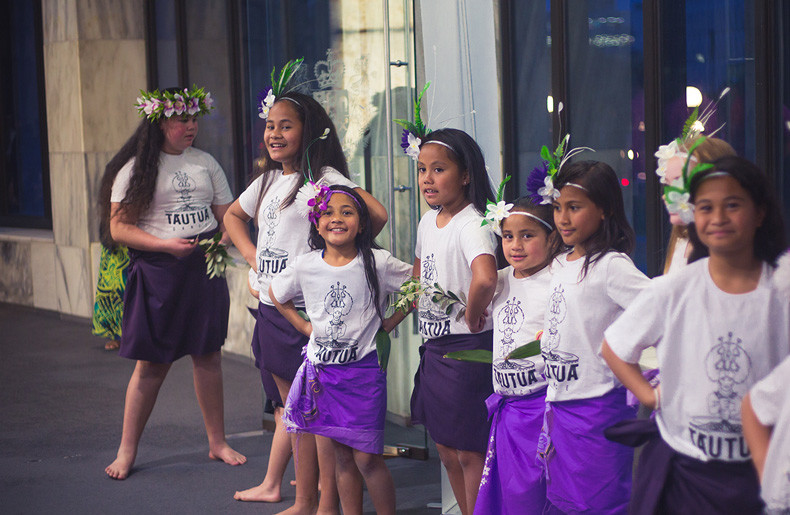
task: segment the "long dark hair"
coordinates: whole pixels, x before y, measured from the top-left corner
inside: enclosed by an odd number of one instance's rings
[[[372,301],[379,319],[383,321],[384,316],[381,307],[380,286],[376,269],[375,257],[372,251],[380,248],[375,242],[369,210],[363,199],[353,189],[339,185],[330,186],[331,191],[343,192],[356,200],[354,206],[359,215],[361,231],[355,236],[355,245],[362,257],[365,274]],[[313,250],[326,249],[326,243],[319,233],[316,226],[311,224],[309,239],[309,245]]]
[[[296,92],[290,92],[276,99],[275,105],[280,102],[288,102],[295,110],[299,119],[303,126],[301,142],[299,150],[301,156],[298,168],[304,178],[308,179],[308,155],[303,151],[309,146],[309,166],[316,181],[322,177],[325,167],[333,167],[345,177],[349,177],[348,165],[334,124],[322,106],[311,96]],[[274,179],[274,171],[282,169],[282,164],[271,158],[265,144],[262,147],[261,156],[254,164],[255,171],[250,184],[263,174],[263,182],[256,207],[256,215],[263,197]],[[280,206],[284,208],[292,204],[304,181],[297,181]],[[328,127],[330,131],[326,139],[318,139]]]
[[[563,248],[562,240],[556,230],[553,218],[553,206],[549,204],[541,204],[536,202],[529,196],[523,196],[513,201],[513,206],[509,212],[525,212],[537,217],[548,225],[548,227],[538,221],[537,225],[546,233],[547,245],[547,255],[546,259],[540,268],[542,269],[549,265],[558,254],[562,252]]]
[[[486,170],[485,160],[482,151],[476,141],[462,130],[450,128],[435,130],[422,139],[421,147],[431,141],[440,141],[450,146],[453,150],[447,153],[453,162],[463,171],[467,172],[471,182],[464,187],[465,196],[481,214],[485,212],[487,202],[495,200],[494,192]]]
[[[635,235],[626,217],[623,198],[617,176],[613,169],[607,163],[596,161],[581,161],[563,167],[555,176],[554,187],[559,190],[570,183],[582,186],[587,197],[598,207],[603,210],[604,217],[598,229],[583,243],[585,254],[581,278],[586,277],[589,267],[608,252],[615,251],[631,254],[635,243]]]
[[[690,200],[693,204],[696,195],[701,184],[715,172],[724,172],[737,181],[740,186],[746,191],[757,209],[763,209],[765,213],[762,223],[755,231],[753,249],[754,255],[761,260],[766,262],[775,267],[778,257],[786,250],[788,245],[785,233],[785,226],[782,213],[772,185],[768,177],[755,165],[746,159],[735,156],[728,156],[716,160],[712,169],[698,173],[692,177],[690,184]],[[694,222],[688,225],[690,241],[694,247],[689,258],[689,263],[709,255],[708,249],[701,241],[695,227]]]

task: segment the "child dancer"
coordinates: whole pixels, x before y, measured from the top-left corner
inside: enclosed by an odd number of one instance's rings
[[[594,161],[584,161],[559,167],[559,172],[546,178],[546,187],[541,190],[545,200],[553,203],[555,224],[564,244],[571,250],[557,257],[552,264],[551,296],[546,311],[541,348],[546,364],[545,374],[548,381],[546,414],[539,448],[547,482],[547,511],[611,513],[624,513],[630,493],[633,450],[607,441],[602,433],[605,427],[635,415],[635,410],[626,404],[626,392],[600,356],[600,342],[604,331],[624,310],[637,294],[649,281],[633,264],[627,254],[633,249],[634,234],[627,221],[617,176],[609,165]]]
[[[697,260],[678,272],[657,279],[635,300],[621,318],[606,331],[602,352],[614,372],[645,406],[657,410],[655,418],[660,436],[651,440],[641,453],[631,509],[633,513],[760,513],[759,484],[741,431],[739,402],[748,389],[790,353],[790,308],[784,295],[772,287],[773,264],[786,246],[782,216],[765,177],[754,165],[741,158],[729,157],[690,172],[689,194],[695,222],[688,227],[694,248],[709,253],[709,258]],[[643,349],[655,345],[662,377],[660,389],[654,390],[641,376],[636,362]]]
[[[425,341],[420,350],[421,358],[411,402],[412,422],[423,423],[436,444],[442,462],[446,468],[456,500],[465,515],[473,512],[482,473],[489,426],[487,421],[485,400],[492,392],[490,367],[484,364],[442,359],[443,355],[450,351],[473,349],[492,349],[492,321],[485,316],[485,310],[492,298],[496,287],[497,272],[495,259],[496,241],[491,231],[480,225],[487,201],[494,199],[481,150],[475,141],[464,132],[456,129],[442,129],[430,133],[419,142],[418,181],[423,197],[433,209],[424,215],[418,227],[414,272],[426,284],[439,284],[443,289],[467,296],[464,321],[458,316],[459,306],[453,306],[450,314],[432,303],[430,294],[423,295],[419,303],[419,329]]]
[[[354,188],[364,200],[371,212],[372,230],[377,233],[387,221],[385,208],[369,194],[348,179],[348,168],[334,125],[323,108],[310,96],[288,90],[288,82],[301,60],[285,65],[281,75],[259,104],[260,116],[266,119],[262,156],[258,163],[260,172],[238,199],[229,207],[225,221],[228,234],[245,259],[257,273],[260,291],[267,292],[271,280],[285,269],[289,261],[308,251],[309,224],[294,201],[298,193],[307,191],[305,181],[310,178],[321,184],[339,184]],[[260,299],[256,333],[259,337],[251,344],[257,361],[273,375],[282,399],[286,399],[292,381],[301,362],[301,351],[308,340],[283,318],[265,293]],[[295,512],[310,512],[318,499],[316,480],[316,450],[312,437],[300,438],[301,449],[294,449],[297,455],[296,472],[297,476]],[[321,473],[323,500],[327,506],[338,503],[334,493],[334,474],[330,469]],[[266,500],[271,497],[262,484],[257,487],[240,492],[235,497],[244,500]],[[257,246],[251,241],[247,224],[254,217],[258,228]],[[295,305],[302,307],[302,299],[296,298]],[[327,454],[327,467],[331,464],[331,454]]]
[[[398,290],[413,268],[375,245],[368,209],[360,196],[349,187],[333,186],[319,193],[316,205],[325,204],[315,227],[311,228],[310,244],[314,251],[299,257],[272,281],[269,292],[273,303],[286,319],[309,339],[304,362],[300,367],[286,402],[284,421],[289,431],[314,434],[331,439],[335,450],[337,483],[344,514],[361,514],[363,477],[378,514],[395,513],[395,488],[382,456],[386,401],[386,372],[379,367],[375,339],[380,326],[389,333],[403,317],[400,313],[384,320],[383,313],[387,295]],[[292,302],[293,298],[303,298],[309,321],[300,317]]]
[[[542,358],[504,361],[505,357],[516,348],[535,339],[543,327],[544,314],[550,293],[551,269],[547,266],[555,257],[559,241],[553,225],[552,207],[524,196],[514,202],[501,223],[502,244],[504,255],[510,266],[500,271],[492,308],[494,342],[493,363],[493,394],[487,399],[491,428],[485,466],[474,514],[511,515],[542,512],[546,498],[546,486],[536,459],[536,451],[545,409],[546,380],[544,376],[544,362]]]

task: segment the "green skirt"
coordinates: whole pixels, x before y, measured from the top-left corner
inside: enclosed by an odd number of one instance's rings
[[[119,246],[113,251],[108,250],[105,246],[102,246],[99,272],[93,317],[93,334],[112,340],[120,340],[121,334],[121,326],[123,314],[123,300],[129,262],[128,249],[123,246]]]

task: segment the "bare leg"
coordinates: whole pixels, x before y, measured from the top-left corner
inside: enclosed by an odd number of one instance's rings
[[[364,478],[369,493],[374,505],[377,515],[394,515],[396,510],[394,482],[382,455],[372,454],[353,449],[353,454],[356,465]],[[361,514],[361,505],[359,514]]]
[[[363,488],[363,478],[354,459],[354,450],[350,447],[332,440],[335,452],[335,460],[337,484],[342,508],[344,515],[362,515]]]
[[[467,509],[467,499],[463,468],[459,460],[458,451],[453,448],[437,444],[437,449],[442,463],[447,471],[450,484],[459,507],[463,515],[471,515],[471,511]]]
[[[463,475],[466,497],[466,505],[469,509],[469,513],[473,513],[481,481],[485,458],[484,454],[472,451],[457,450],[460,465],[463,471]]]
[[[127,477],[134,463],[140,438],[155,403],[160,388],[170,368],[170,364],[161,364],[138,360],[128,385],[126,393],[122,434],[122,438],[115,461],[104,469],[108,476],[114,479],[122,480]]]
[[[335,474],[335,450],[332,440],[326,437],[315,435],[319,472],[320,497],[318,511],[319,514],[340,514],[340,509],[338,491],[338,487]]]
[[[248,501],[269,502],[276,503],[281,501],[281,485],[286,468],[291,456],[291,443],[290,438],[285,429],[282,419],[283,407],[277,407],[274,414],[275,422],[275,430],[272,441],[266,475],[261,485],[242,491],[237,491],[234,496],[235,500]]]
[[[224,427],[224,406],[221,361],[221,353],[219,351],[201,356],[193,355],[193,374],[196,396],[202,412],[210,449],[209,455],[211,459],[221,460],[230,465],[238,465],[246,463],[246,457],[232,449],[226,441]]]

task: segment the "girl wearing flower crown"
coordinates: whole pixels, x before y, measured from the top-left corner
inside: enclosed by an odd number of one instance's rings
[[[432,295],[426,292],[419,301],[419,329],[425,341],[420,350],[421,358],[411,402],[412,421],[424,424],[437,446],[440,458],[446,469],[458,504],[465,515],[473,512],[482,473],[488,430],[485,400],[492,392],[490,367],[486,365],[443,359],[443,355],[449,351],[492,348],[492,323],[485,311],[494,294],[497,277],[495,236],[486,228],[480,226],[487,202],[494,199],[481,150],[471,137],[458,129],[440,129],[421,138],[417,165],[419,186],[425,200],[433,209],[424,215],[419,224],[415,254],[414,273],[424,284],[435,285],[467,298],[465,311],[459,303],[443,310],[431,301]]]
[[[557,167],[558,172],[546,178],[546,187],[540,191],[554,207],[554,222],[567,250],[553,261],[550,298],[546,308],[541,346],[548,383],[546,412],[539,450],[547,483],[548,511],[611,513],[624,513],[629,499],[633,450],[605,440],[603,430],[617,421],[635,416],[635,410],[626,404],[626,392],[599,354],[604,331],[624,310],[649,280],[635,267],[628,255],[634,245],[634,234],[626,219],[618,178],[610,166],[603,162],[584,161]]]
[[[260,292],[267,292],[270,282],[298,256],[310,250],[308,243],[309,225],[306,203],[298,201],[296,196],[311,197],[314,189],[323,185],[342,185],[352,188],[361,196],[371,212],[371,227],[375,235],[386,223],[387,216],[385,208],[368,193],[349,180],[347,164],[333,123],[321,105],[310,96],[290,90],[289,81],[301,63],[301,59],[287,63],[279,77],[273,73],[273,86],[262,99],[259,108],[261,117],[266,119],[262,155],[258,162],[259,172],[249,186],[229,208],[224,220],[230,237],[245,259],[257,273]],[[276,309],[266,294],[260,296],[256,329],[257,339],[251,342],[257,365],[273,375],[282,399],[286,399],[292,382],[302,361],[301,352],[308,339],[293,327]],[[316,482],[316,448],[312,437],[300,438],[300,449],[293,449],[298,457],[295,512],[312,510],[319,497]],[[322,455],[326,463],[321,471],[322,501],[327,506],[336,506],[337,500],[331,464],[332,451],[327,441]],[[270,501],[279,498],[280,477],[269,481],[265,480],[257,487],[235,494],[236,499]],[[257,245],[251,241],[247,224],[253,218],[258,229]],[[300,308],[304,306],[302,298],[294,298],[294,304]]]
[[[752,385],[770,372],[790,351],[790,309],[785,292],[775,287],[774,265],[787,246],[780,208],[766,177],[751,163],[739,157],[726,157],[683,173],[695,218],[688,231],[694,248],[708,256],[692,262],[680,271],[655,279],[631,304],[620,319],[606,330],[602,353],[614,372],[645,406],[657,410],[651,430],[643,432],[647,443],[641,454],[631,506],[631,513],[763,513],[758,481],[741,428],[741,400]],[[655,345],[662,378],[660,388],[654,388],[643,379],[636,362],[643,349]]]
[[[386,407],[386,365],[376,351],[379,327],[389,333],[403,317],[397,315],[384,319],[387,295],[396,291],[411,272],[412,266],[397,259],[374,243],[371,219],[365,202],[353,189],[342,186],[332,186],[321,193],[319,216],[310,233],[311,252],[300,256],[272,281],[269,292],[272,302],[290,323],[309,339],[304,359],[288,396],[283,419],[289,430],[303,435],[314,434],[331,440],[335,451],[337,484],[344,513],[362,513],[362,478],[366,485],[378,514],[395,513],[395,491],[392,479],[383,459],[383,436]],[[299,316],[293,302],[294,298],[303,298],[309,321]]]
[[[112,479],[126,479],[133,465],[141,435],[172,362],[185,355],[192,356],[195,390],[202,411],[210,447],[209,457],[234,465],[245,463],[246,458],[229,447],[225,439],[220,349],[226,337],[230,297],[223,277],[208,278],[204,255],[197,244],[198,238],[211,236],[221,229],[222,217],[233,199],[224,172],[213,157],[191,146],[198,130],[197,116],[207,113],[212,107],[211,95],[195,87],[191,90],[178,88],[141,94],[136,108],[144,118],[134,134],[108,164],[101,188],[102,205],[113,240],[129,248],[130,265],[125,293],[120,355],[137,361],[127,389],[121,442],[116,460],[104,470]]]
[[[474,514],[504,515],[542,512],[546,498],[546,485],[535,457],[545,409],[546,382],[543,357],[506,360],[507,356],[516,348],[537,338],[543,327],[544,312],[549,299],[551,275],[550,264],[558,251],[560,242],[554,227],[552,206],[540,204],[541,198],[524,197],[505,207],[500,225],[504,255],[510,266],[498,272],[497,288],[492,305],[494,343],[493,362],[493,393],[487,400],[491,427],[485,465]]]

